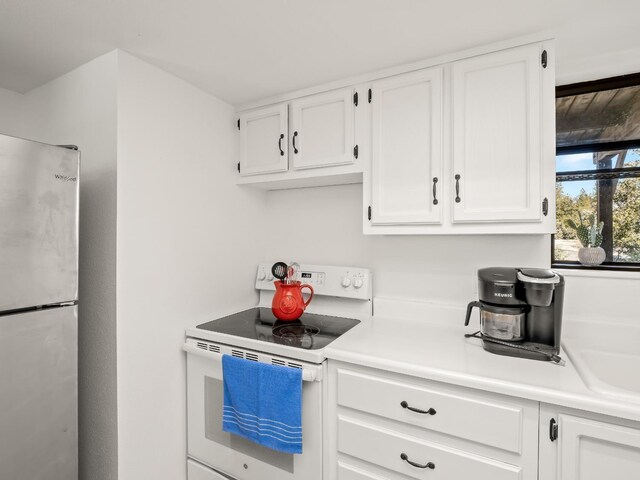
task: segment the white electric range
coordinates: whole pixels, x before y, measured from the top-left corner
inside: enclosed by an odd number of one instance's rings
[[[372,274],[366,268],[311,265],[301,265],[299,275],[301,282],[312,285],[315,297],[299,320],[285,322],[277,320],[271,312],[271,303],[275,290],[271,266],[267,263],[258,265],[255,285],[259,293],[259,306],[187,329],[184,348],[187,356],[188,480],[207,480],[231,478],[239,480],[322,480],[323,420],[323,400],[327,395],[325,378],[327,369],[324,348],[332,341],[372,316]],[[303,454],[295,455],[278,452],[222,431],[222,412],[223,396],[221,359],[224,354],[259,362],[303,369]]]

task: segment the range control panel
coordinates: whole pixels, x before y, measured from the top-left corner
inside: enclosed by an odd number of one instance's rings
[[[301,265],[297,275],[299,281],[304,284],[312,285],[315,295],[368,300],[372,299],[372,276],[370,270],[366,268],[310,265]],[[277,281],[272,274],[272,263],[265,263],[258,266],[256,278],[256,290],[275,290],[274,282]]]

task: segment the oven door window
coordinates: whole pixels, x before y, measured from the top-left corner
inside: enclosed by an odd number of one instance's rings
[[[293,473],[294,469],[294,455],[280,452],[268,448],[222,430],[223,392],[223,385],[221,380],[205,376],[204,379],[204,402],[205,436],[207,439],[242,453],[262,462],[266,463],[282,470]]]

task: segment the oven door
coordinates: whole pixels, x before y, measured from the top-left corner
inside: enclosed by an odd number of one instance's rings
[[[184,348],[187,352],[187,405],[188,427],[188,456],[216,470],[239,480],[322,480],[322,407],[323,389],[326,364],[316,365],[201,340],[188,338]],[[294,455],[278,452],[222,430],[223,393],[222,372],[222,353],[251,360],[303,369],[302,412],[303,440],[303,453]]]

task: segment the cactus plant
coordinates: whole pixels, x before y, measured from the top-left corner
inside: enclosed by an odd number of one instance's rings
[[[578,238],[584,248],[595,248],[601,246],[603,238],[602,233],[604,222],[597,223],[594,213],[587,216],[588,222],[584,222],[583,215],[579,212],[579,217],[580,223],[578,224],[571,219],[567,220],[566,223],[569,227],[575,230]]]

